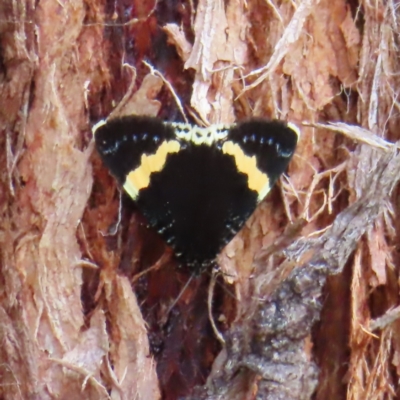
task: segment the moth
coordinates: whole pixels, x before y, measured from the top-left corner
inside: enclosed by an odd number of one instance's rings
[[[94,130],[96,148],[106,166],[145,216],[149,225],[155,229],[173,250],[178,261],[198,273],[214,263],[217,256],[224,246],[234,237],[267,194],[281,174],[285,171],[294,153],[299,136],[299,130],[293,125],[276,120],[272,121],[260,118],[254,118],[232,125],[217,124],[205,128],[185,123],[166,122],[154,117],[131,115],[99,122]]]

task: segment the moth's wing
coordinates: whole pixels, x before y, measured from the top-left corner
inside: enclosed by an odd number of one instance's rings
[[[216,257],[219,252],[233,237],[253,211],[257,204],[257,194],[247,189],[247,177],[237,171],[233,157],[224,154],[216,146],[200,145],[188,143],[186,147],[178,153],[169,155],[168,161],[162,171],[152,175],[151,182],[149,186],[141,191],[137,202],[139,207],[146,216],[149,222],[176,251],[176,255],[184,264],[199,270],[210,264]]]
[[[140,208],[150,223],[177,252],[178,258],[199,271],[212,261],[220,250],[234,236],[254,210],[258,202],[263,199],[279,176],[286,168],[293,154],[297,141],[298,132],[280,121],[252,120],[230,127],[199,128],[180,124],[166,124],[157,118],[130,116],[108,121],[95,129],[96,146],[105,164]]]
[[[128,116],[120,118],[112,119],[103,124],[98,124],[94,132],[96,147],[104,163],[132,198],[135,201],[141,188],[148,186],[151,173],[162,169],[169,151],[173,152],[179,150],[179,143],[174,140],[175,137],[173,128],[163,123],[163,121],[153,117],[139,116]]]
[[[293,125],[278,121],[269,121],[261,119],[253,119],[238,124],[230,129],[228,139],[223,148],[223,151],[234,156],[238,170],[247,174],[249,188],[257,192],[259,202],[265,197],[281,174],[285,171],[294,153],[299,136],[299,130]]]

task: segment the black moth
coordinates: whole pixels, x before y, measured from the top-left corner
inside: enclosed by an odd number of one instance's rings
[[[292,125],[281,122],[255,118],[233,125],[213,125],[207,128],[202,128],[188,124],[164,122],[158,118],[142,116],[127,116],[98,123],[94,130],[96,147],[104,163],[135,202],[148,221],[174,250],[177,259],[195,272],[200,272],[214,262],[217,255],[241,228],[259,203],[267,194],[280,175],[284,172],[294,152],[299,134],[298,130]]]

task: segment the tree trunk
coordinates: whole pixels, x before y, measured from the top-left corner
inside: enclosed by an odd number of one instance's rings
[[[392,1],[274,1],[208,0],[173,2],[134,0],[128,3],[41,0],[36,2],[3,0],[0,5],[0,252],[0,394],[3,399],[311,399],[394,399],[399,397],[400,354],[399,327],[398,185],[400,162],[395,142],[399,139],[399,107],[398,6]],[[166,245],[151,231],[130,201],[124,197],[94,150],[91,127],[112,112],[157,115],[168,120],[190,119],[199,123],[228,123],[255,116],[291,121],[301,128],[301,139],[287,173],[238,234],[217,258],[221,273],[214,288],[210,270],[197,278],[178,268]],[[220,344],[209,320],[214,321],[226,343]]]

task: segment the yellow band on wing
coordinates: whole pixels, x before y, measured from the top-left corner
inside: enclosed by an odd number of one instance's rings
[[[230,141],[226,141],[223,145],[222,149],[223,153],[228,154],[234,157],[237,169],[248,176],[248,185],[250,189],[256,191],[258,194],[258,201],[261,201],[266,195],[270,189],[269,179],[267,175],[259,170],[257,167],[256,156],[247,156],[243,151],[239,145],[234,143]]]
[[[165,164],[168,154],[173,153],[177,153],[180,149],[180,145],[178,141],[171,140],[163,142],[157,150],[155,154],[148,155],[144,154],[142,155],[140,164],[136,169],[129,173],[123,186],[126,192],[135,200],[137,197],[140,190],[147,187],[150,182],[150,177],[152,173],[161,171]]]

